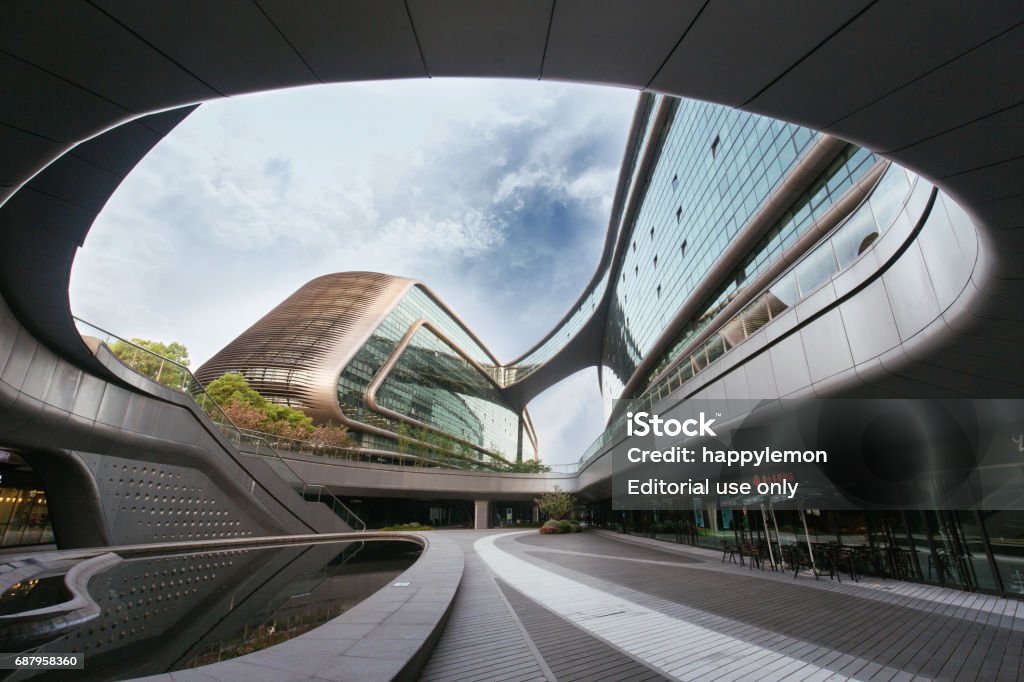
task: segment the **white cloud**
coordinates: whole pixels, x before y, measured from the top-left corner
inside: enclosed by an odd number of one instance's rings
[[[439,79],[308,88],[236,98],[203,105],[152,151],[122,185],[98,219],[76,261],[70,294],[74,312],[124,335],[179,340],[188,345],[197,366],[306,281],[331,271],[374,270],[421,279],[437,292],[503,360],[512,359],[542,337],[575,300],[593,273],[602,245],[635,93],[563,84]],[[566,424],[583,414],[566,412],[567,403],[553,408]],[[555,432],[569,440],[576,431],[551,424]]]
[[[584,451],[603,430],[604,422],[596,369],[591,368],[580,371],[552,387],[533,400],[528,407],[538,438],[538,447],[542,460],[549,464],[575,463]]]

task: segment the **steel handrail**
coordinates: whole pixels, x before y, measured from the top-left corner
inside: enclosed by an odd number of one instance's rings
[[[161,360],[176,367],[183,372],[190,390],[184,390],[184,386],[179,388],[157,381],[162,385],[190,396],[230,441],[234,435],[236,447],[241,445],[243,439],[256,442],[256,455],[261,455],[260,445],[264,446],[274,457],[282,462],[302,486],[309,486],[291,468],[287,462],[260,432],[243,432],[226,414],[218,402],[195,377],[187,366],[148,349],[81,318],[72,316],[76,322],[106,335],[109,339],[98,339],[111,353],[132,370],[137,369],[119,357],[107,341],[113,339]],[[336,514],[343,517],[350,527],[362,531],[366,530],[366,524],[350,509],[328,490],[322,489],[332,500],[329,505]],[[218,421],[209,410],[205,398],[210,401],[223,421]],[[296,491],[304,498],[305,489]],[[346,514],[337,513],[339,505]],[[201,403],[197,396],[204,396]],[[162,367],[158,374],[158,378],[162,372]]]

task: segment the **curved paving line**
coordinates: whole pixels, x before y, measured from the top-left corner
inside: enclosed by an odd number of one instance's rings
[[[502,580],[577,626],[637,659],[671,677],[688,678],[704,674],[723,679],[727,676],[746,677],[754,675],[762,679],[799,672],[800,676],[826,679],[836,672],[664,614],[546,570],[515,556],[496,546],[494,541],[509,534],[496,534],[483,537],[474,543],[474,550]]]

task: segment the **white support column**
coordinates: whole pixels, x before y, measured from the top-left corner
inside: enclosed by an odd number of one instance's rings
[[[489,520],[490,502],[486,500],[476,500],[474,506],[475,515],[474,524],[474,529],[489,529]]]

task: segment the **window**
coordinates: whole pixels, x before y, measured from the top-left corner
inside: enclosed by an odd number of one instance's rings
[[[658,257],[656,254],[653,259],[653,265],[656,270],[658,262]]]
[[[660,299],[661,292],[662,288],[660,284],[659,284],[656,289],[657,297]]]
[[[653,241],[654,236],[655,228],[652,226],[650,230],[650,237]]]
[[[717,152],[721,141],[720,136],[721,135],[717,135],[711,145],[711,151],[713,159],[717,157]]]
[[[634,240],[632,244],[632,249],[635,253],[636,247],[636,241]]]
[[[685,258],[688,241],[684,239],[684,240],[681,245],[681,256]]]
[[[678,174],[674,174],[671,183],[673,191],[677,190],[678,188]]]
[[[681,204],[677,209],[677,210],[675,214],[677,223],[679,223],[681,220],[682,209]]]

